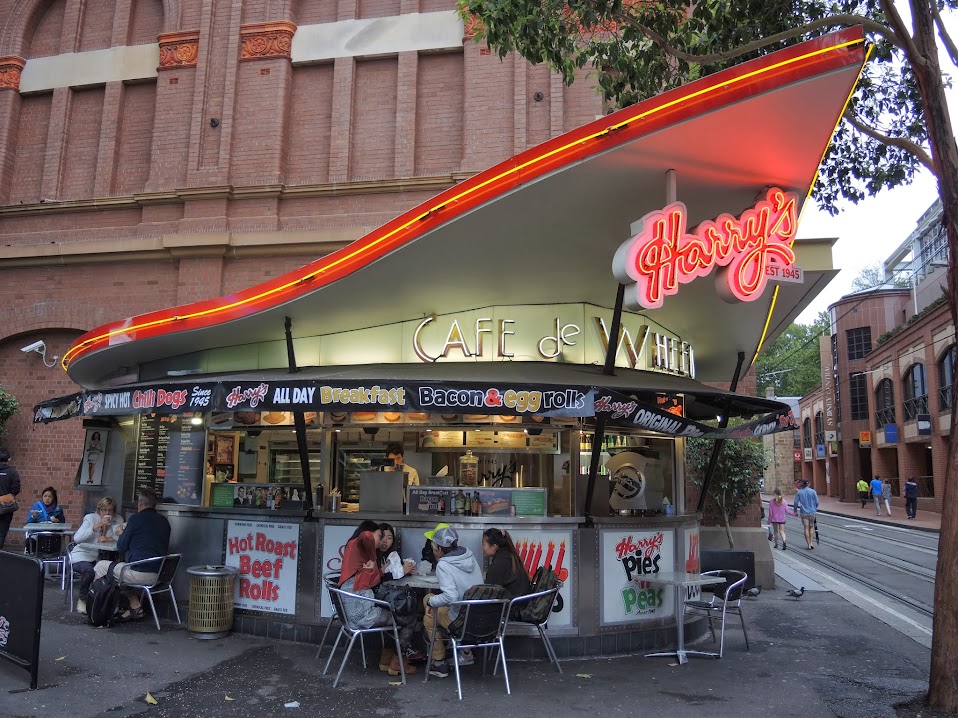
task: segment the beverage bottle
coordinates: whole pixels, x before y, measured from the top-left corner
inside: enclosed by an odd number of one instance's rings
[[[461,489],[455,494],[455,515],[463,515],[465,512],[465,495]]]
[[[482,516],[482,507],[478,491],[473,494],[473,516]]]

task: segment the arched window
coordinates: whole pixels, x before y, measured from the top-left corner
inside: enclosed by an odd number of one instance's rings
[[[891,379],[884,379],[876,386],[876,412],[877,426],[882,427],[888,424],[894,424],[896,420],[894,401],[894,391]]]
[[[805,418],[803,422],[802,438],[803,444],[803,448],[811,448],[812,444],[812,436],[811,421],[809,418]]]
[[[905,414],[905,420],[914,420],[920,414],[928,414],[927,387],[924,368],[923,364],[915,363],[907,369],[903,378],[903,399]]]
[[[820,446],[825,444],[825,434],[823,413],[820,411],[815,414],[815,446]]]
[[[956,369],[956,363],[958,363],[958,346],[953,344],[944,352],[938,362],[939,406],[939,412],[943,413],[952,409],[954,404],[954,385]]]

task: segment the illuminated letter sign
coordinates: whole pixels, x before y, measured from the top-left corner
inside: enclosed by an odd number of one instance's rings
[[[707,275],[717,267],[723,268],[719,277],[728,285],[719,287],[726,300],[751,301],[762,295],[768,281],[767,270],[768,265],[792,266],[796,257],[790,246],[797,229],[797,195],[773,187],[763,199],[737,219],[726,214],[702,223],[691,233],[687,232],[688,211],[684,203],[676,202],[649,214],[633,225],[634,236],[620,246],[613,261],[613,271],[619,282],[636,285],[635,296],[626,300],[630,307],[652,309],[661,308],[665,296],[677,294],[679,285]]]

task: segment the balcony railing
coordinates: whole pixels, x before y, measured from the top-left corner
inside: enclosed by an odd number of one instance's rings
[[[954,405],[954,395],[953,386],[949,385],[938,388],[939,413],[945,413],[950,411]]]
[[[928,414],[928,396],[925,394],[917,397],[906,399],[904,402],[905,417],[906,421],[916,419],[919,414]]]
[[[896,423],[896,416],[895,409],[893,406],[881,409],[876,412],[876,421],[879,428],[883,427],[886,425]]]

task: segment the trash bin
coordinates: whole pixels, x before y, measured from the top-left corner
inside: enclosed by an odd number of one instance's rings
[[[187,572],[190,576],[190,587],[188,617],[188,629],[190,637],[198,639],[214,639],[224,637],[230,633],[233,623],[234,578],[238,571],[235,567],[204,565],[187,568]]]

